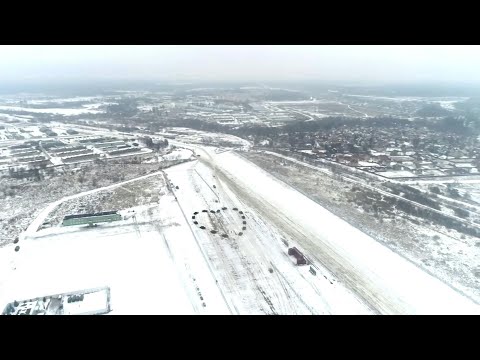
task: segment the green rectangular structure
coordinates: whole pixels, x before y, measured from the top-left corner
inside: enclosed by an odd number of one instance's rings
[[[85,225],[92,225],[98,223],[106,222],[110,222],[122,220],[122,216],[115,211],[108,212],[103,212],[94,214],[90,214],[70,215],[65,216],[62,222],[62,226]]]

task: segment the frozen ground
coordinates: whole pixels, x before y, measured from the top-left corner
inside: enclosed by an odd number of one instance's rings
[[[11,179],[5,178],[0,180],[0,202],[2,206],[0,213],[0,246],[12,241],[20,232],[25,230],[42,209],[50,203],[63,197],[130,179],[158,170],[158,163],[146,164],[118,164],[112,162],[99,166],[94,164],[76,165],[80,170],[76,173],[69,171],[59,171],[52,175],[45,174],[46,178],[40,181],[33,181]],[[10,195],[5,195],[12,191]]]
[[[401,170],[397,170],[399,171],[385,171],[380,173],[382,176],[390,178],[403,177],[416,177],[418,176],[409,171]]]
[[[287,249],[282,241],[284,237],[262,219],[254,210],[243,205],[226,185],[216,181],[208,167],[194,161],[166,170],[169,184],[173,183],[174,193],[162,186],[158,203],[134,207],[136,218],[93,228],[77,227],[65,228],[56,226],[35,232],[36,228],[60,202],[51,206],[41,213],[29,228],[18,252],[10,245],[0,249],[1,272],[0,288],[3,302],[49,294],[107,285],[111,287],[112,314],[121,313],[164,313],[187,314],[193,313],[234,314],[288,314],[371,313],[370,309],[363,304],[324,269],[317,269],[317,277],[310,274],[308,266],[296,267],[287,253]],[[228,240],[192,224],[191,213],[214,207],[228,207],[219,213],[205,215],[203,222],[229,234]],[[240,216],[235,206],[242,208],[247,222],[243,237],[239,236]],[[78,198],[89,195],[90,191],[74,196]],[[213,192],[215,182],[218,192]]]
[[[55,227],[36,232],[30,231],[26,239],[20,241],[21,249],[16,253],[11,245],[0,249],[0,295],[2,304],[13,299],[20,299],[105,285],[111,286],[112,314],[229,314],[228,309],[195,241],[173,195],[160,196],[160,203],[132,208],[137,212],[135,218],[90,229],[86,227]]]
[[[255,210],[243,203],[221,179],[216,178],[209,167],[197,162],[184,164],[167,170],[168,177],[175,187],[180,187],[175,192],[179,204],[192,225],[192,229],[205,255],[233,313],[244,314],[364,314],[372,311],[346,289],[337,283],[333,276],[325,269],[319,269],[316,277],[311,274],[308,266],[295,266],[287,253],[287,248],[281,240],[286,240],[295,245],[273,226],[265,221]],[[245,213],[246,229],[242,230],[242,220],[238,211]],[[202,210],[214,210],[215,214],[202,212]],[[219,234],[227,234],[229,238],[223,238]],[[212,235],[211,230],[219,231]],[[195,227],[193,221],[200,223]],[[206,230],[199,227],[205,226]]]
[[[48,223],[47,227],[60,225],[65,215],[84,213],[95,213],[116,210],[122,210],[158,202],[160,197],[166,194],[165,186],[162,173],[157,173],[134,181],[128,182],[124,182],[120,185],[107,188],[100,191],[95,190],[80,196],[75,195],[69,199],[65,199],[52,211],[48,215],[45,219]]]
[[[419,102],[434,102],[442,104],[451,103],[461,102],[470,98],[466,97],[423,97],[401,96],[391,97],[383,96],[361,95],[348,94],[344,94],[344,96],[352,97],[356,97],[370,99],[386,100],[398,102],[410,101]]]
[[[455,188],[459,191],[459,193],[462,197],[466,194],[469,194],[467,195],[471,200],[471,201],[478,205],[480,205],[480,186],[477,184],[470,183],[470,184],[466,183],[464,184],[455,184],[454,187]]]
[[[0,302],[5,303],[16,299],[110,285],[113,314],[145,314],[164,313],[187,314],[366,314],[370,313],[407,314],[479,313],[478,306],[350,225],[240,156],[229,151],[217,152],[210,148],[191,146],[201,156],[199,161],[185,163],[168,169],[157,202],[134,207],[137,216],[115,223],[100,225],[96,228],[74,227],[53,227],[34,232],[55,206],[41,212],[20,242],[20,251],[15,252],[13,243],[0,249]],[[309,272],[309,266],[296,266],[288,255],[286,243],[302,250],[317,268],[316,277]],[[88,194],[77,194],[78,198]]]
[[[191,158],[193,154],[191,150],[183,149],[176,149],[174,150],[168,154],[162,156],[163,159],[166,160],[170,161],[175,160],[187,160]]]
[[[4,110],[24,112],[37,113],[48,113],[66,115],[77,115],[87,113],[95,114],[102,112],[100,111],[87,108],[71,108],[73,109],[65,108],[27,108],[15,106],[10,106],[0,105],[0,110]]]
[[[249,152],[242,155],[321,205],[346,221],[427,271],[458,289],[474,299],[480,302],[480,272],[478,266],[480,262],[480,240],[476,237],[461,233],[402,211],[384,199],[389,193],[376,191],[378,185],[371,182],[367,185],[358,179],[353,182],[339,174],[332,174],[328,169],[317,167],[278,155]],[[467,204],[458,200],[448,199],[454,206],[464,208]],[[424,189],[429,193],[428,188]]]
[[[225,134],[221,134],[203,131],[196,130],[185,128],[174,128],[176,139],[184,142],[209,145],[226,146],[236,146],[247,147],[251,145],[249,141],[233,135]],[[157,134],[162,135],[168,134],[169,128],[167,132],[160,132]]]
[[[216,169],[216,173],[250,204],[254,206],[264,217],[288,234],[305,249],[310,256],[328,269],[344,284],[351,289],[366,303],[380,313],[406,313],[410,314],[449,313],[478,313],[480,309],[477,305],[440,281],[380,244],[368,236],[326,210],[319,205],[274,178],[253,164],[230,152],[226,152],[219,155],[205,153],[201,159]]]

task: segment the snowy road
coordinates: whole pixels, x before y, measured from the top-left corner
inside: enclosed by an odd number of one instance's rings
[[[113,313],[252,314],[467,314],[480,313],[479,306],[391,251],[360,231],[242,157],[230,151],[218,153],[215,148],[186,145],[200,155],[199,161],[185,163],[162,171],[169,189],[160,199],[160,203],[138,207],[136,217],[119,223],[105,224],[93,229],[82,227],[53,227],[36,232],[50,211],[63,201],[112,188],[159,174],[154,173],[124,182],[74,195],[50,204],[29,226],[18,253],[11,247],[0,248],[0,302],[106,285],[111,287]],[[286,252],[290,246],[297,246],[316,266],[316,277],[309,272],[309,266],[296,266]]]
[[[367,314],[372,312],[338,283],[325,269],[317,269],[317,277],[310,274],[308,266],[296,266],[288,255],[283,236],[263,221],[260,215],[243,204],[222,181],[217,181],[209,168],[198,162],[189,162],[164,171],[171,190],[161,197],[159,205],[142,206],[136,209],[136,217],[119,223],[103,224],[97,228],[77,227],[54,227],[34,232],[52,209],[63,201],[118,186],[124,186],[125,182],[75,195],[50,204],[37,218],[30,228],[29,236],[21,241],[21,252],[15,253],[12,247],[0,248],[0,258],[4,259],[0,273],[0,302],[78,290],[89,287],[110,286],[113,314],[329,314]],[[198,220],[229,235],[226,239],[195,226],[191,218],[193,212],[208,209],[223,209],[220,214],[202,213]]]
[[[223,153],[218,155],[207,149],[203,151],[197,147],[197,153],[201,154],[201,161],[212,168],[220,179],[226,183],[242,201],[258,211],[264,218],[294,239],[307,251],[308,255],[323,265],[351,290],[367,305],[379,313],[388,314],[435,314],[480,313],[480,307],[440,281],[415,266],[347,223],[293,189],[280,182],[261,169],[239,156],[232,153]]]
[[[370,309],[360,302],[354,295],[337,283],[325,269],[319,269],[316,277],[311,274],[308,266],[296,266],[288,255],[286,245],[281,241],[286,239],[276,228],[265,222],[257,212],[246,204],[230,189],[229,185],[218,179],[209,167],[197,162],[183,164],[167,170],[168,179],[173,183],[173,188],[179,204],[189,219],[192,230],[204,254],[232,312],[239,314],[364,314],[371,313]],[[220,234],[226,234],[229,238],[224,238]]]

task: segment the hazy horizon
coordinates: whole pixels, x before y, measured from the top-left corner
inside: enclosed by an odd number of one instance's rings
[[[250,46],[242,45],[157,45],[153,46],[133,45],[32,45],[2,45],[0,49],[0,83],[12,84],[51,82],[126,81],[215,82],[315,81],[345,85],[352,84],[376,85],[430,83],[480,84],[480,70],[477,65],[477,60],[480,56],[480,46],[466,45],[441,46],[401,45],[254,45]]]

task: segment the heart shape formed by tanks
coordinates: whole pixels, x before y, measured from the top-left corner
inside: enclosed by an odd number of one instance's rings
[[[203,210],[194,212],[192,216],[192,220],[193,224],[203,230],[208,231],[213,234],[217,234],[224,238],[229,238],[228,234],[222,228],[220,231],[220,217],[223,217],[225,213],[230,211],[235,213],[239,220],[239,225],[237,231],[236,231],[239,236],[242,236],[246,229],[247,223],[245,215],[242,211],[235,207],[230,210],[226,207],[222,207],[221,209],[211,210]],[[230,229],[235,231],[237,229]],[[207,221],[207,216],[209,219]],[[208,223],[208,226],[205,225]]]

